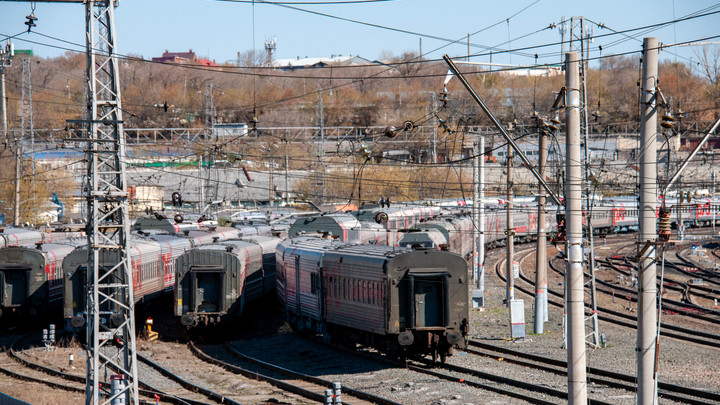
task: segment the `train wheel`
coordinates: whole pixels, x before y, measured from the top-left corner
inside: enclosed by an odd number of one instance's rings
[[[447,352],[442,352],[440,355],[440,359],[442,364],[446,363],[447,357]]]

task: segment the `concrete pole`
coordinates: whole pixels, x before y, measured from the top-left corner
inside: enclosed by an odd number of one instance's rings
[[[433,132],[432,137],[432,151],[431,149],[432,157],[432,163],[437,164],[437,136],[438,124],[436,112],[437,110],[437,97],[436,93],[432,92],[431,91],[430,95]]]
[[[0,107],[2,110],[2,119],[3,139],[8,143],[7,126],[7,113],[5,83],[5,68],[1,65],[5,62],[0,59],[0,96],[1,98],[0,103]]]
[[[15,187],[14,208],[13,226],[17,227],[20,225],[20,221],[19,216],[20,212],[20,183],[21,161],[21,144],[20,139],[15,138]]]
[[[479,270],[478,289],[482,298],[479,305],[484,308],[484,291],[485,271],[484,267],[485,257],[485,238],[486,222],[484,202],[485,178],[485,139],[482,135],[480,138],[480,151],[479,174],[479,201],[480,233],[478,241],[478,249],[479,255],[478,259],[479,263]]]
[[[566,228],[568,251],[566,270],[567,279],[568,325],[567,361],[568,365],[568,404],[575,405],[587,405],[586,359],[585,348],[584,313],[584,287],[582,237],[582,202],[581,189],[582,177],[580,147],[580,91],[578,53],[569,51],[566,55],[566,79],[567,97],[566,120],[567,131],[566,142],[566,165],[565,202]]]
[[[476,142],[473,149],[474,155],[472,160],[473,170],[473,205],[472,209],[473,227],[473,250],[472,271],[473,281],[477,282],[479,278],[479,243],[478,245],[479,234],[481,230],[479,220],[479,208],[480,204],[479,197],[479,159],[480,161],[477,142]]]
[[[537,224],[537,247],[536,252],[535,303],[534,330],[536,334],[542,334],[544,331],[544,323],[547,318],[547,314],[545,314],[545,299],[547,288],[547,259],[546,236],[546,215],[545,208],[546,200],[545,193],[541,185],[538,185],[539,189]],[[547,138],[544,130],[541,129],[539,133],[539,157],[538,172],[541,176],[545,177],[545,169],[547,162]]]
[[[507,227],[506,231],[507,235],[507,251],[506,274],[507,279],[506,288],[506,303],[509,309],[511,305],[511,302],[514,298],[514,272],[513,268],[514,254],[514,232],[513,209],[514,196],[512,170],[514,154],[510,145],[508,145],[507,160],[507,219],[506,217]]]
[[[289,160],[287,152],[287,144],[286,142],[286,147],[284,159],[285,159],[285,201],[286,205],[289,205],[289,189],[288,176]]]
[[[711,198],[713,199],[715,198],[716,190],[716,173],[714,167],[711,174],[712,182],[712,194]],[[716,233],[715,208],[711,202],[711,206],[710,206],[712,214],[712,230],[714,236]]]
[[[643,59],[641,83],[641,113],[640,164],[640,223],[639,242],[643,245],[649,241],[655,241],[657,233],[655,211],[657,200],[657,181],[656,176],[657,162],[657,109],[655,89],[658,84],[658,56],[659,52],[657,37],[644,38],[643,49]],[[640,405],[657,404],[655,364],[657,345],[657,286],[656,282],[657,272],[655,261],[656,254],[655,247],[651,246],[639,260],[639,286],[637,354],[637,363],[638,397],[636,403]]]

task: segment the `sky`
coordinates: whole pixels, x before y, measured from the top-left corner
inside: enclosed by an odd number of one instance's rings
[[[259,1],[185,0],[120,0],[116,13],[117,46],[120,53],[148,58],[159,56],[165,51],[183,52],[192,49],[198,55],[220,63],[237,59],[237,52],[263,51],[266,39],[276,38],[276,59],[346,55],[358,55],[371,60],[421,49],[427,58],[439,58],[444,54],[463,56],[468,54],[467,37],[470,33],[472,61],[524,65],[536,63],[560,63],[559,24],[563,17],[584,17],[586,27],[594,38],[590,46],[590,57],[640,51],[643,37],[654,36],[665,45],[710,38],[713,46],[720,46],[720,2],[693,0],[620,1],[614,0],[573,1],[553,0],[492,1],[472,0],[392,0],[347,4],[348,0],[287,0],[281,5]],[[36,2],[34,13],[38,19],[32,33],[26,33],[25,16],[32,12],[30,1],[0,1],[0,40],[21,33],[13,40],[17,49],[32,49],[36,56],[48,58],[61,55],[69,49],[84,52],[84,5]],[[660,58],[697,64],[699,46],[664,48]],[[715,14],[663,26],[650,32],[641,30],[612,35],[606,34],[676,20],[698,12]],[[346,4],[306,4],[329,2]],[[488,48],[495,49],[491,57]],[[74,44],[51,39],[57,38]]]

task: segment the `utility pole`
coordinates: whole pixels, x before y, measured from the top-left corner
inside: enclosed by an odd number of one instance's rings
[[[437,164],[437,132],[438,128],[437,115],[437,96],[435,92],[430,92],[430,103],[431,103],[430,107],[431,109],[430,113],[432,117],[433,134],[432,143],[432,163]]]
[[[657,403],[657,366],[656,361],[657,339],[657,271],[655,262],[656,252],[654,242],[657,236],[655,211],[657,200],[657,181],[656,177],[657,161],[657,98],[656,91],[658,83],[658,57],[659,51],[657,38],[649,37],[643,41],[643,58],[641,84],[641,113],[640,166],[640,222],[639,243],[650,247],[642,250],[638,264],[639,273],[638,330],[636,351],[637,355],[637,368],[638,392],[637,405],[651,405]]]
[[[6,101],[5,78],[5,68],[11,66],[12,62],[12,58],[14,51],[14,45],[8,40],[5,44],[5,48],[0,48],[0,98],[1,96],[0,107],[2,110],[2,122],[3,138],[6,145],[8,144],[7,123],[7,108]]]
[[[582,183],[580,145],[580,107],[579,58],[577,52],[568,52],[565,63],[567,96],[566,119],[567,134],[566,139],[566,161],[565,208],[567,228],[566,227],[568,258],[566,269],[567,278],[568,328],[567,360],[568,366],[568,403],[572,405],[587,405],[587,388],[584,321],[584,288],[582,234],[582,202],[581,187]]]
[[[511,308],[511,302],[514,298],[514,234],[513,209],[514,198],[513,177],[512,169],[514,156],[511,146],[508,144],[507,159],[507,219],[506,217],[507,227],[506,231],[507,239],[507,252],[506,275],[507,279],[506,290],[506,299],[508,308]]]
[[[7,124],[7,102],[5,86],[5,68],[12,66],[12,59],[14,52],[14,45],[8,40],[5,45],[5,49],[0,49],[0,95],[2,99],[0,102],[2,107],[2,124],[4,141],[6,146],[9,144]],[[14,139],[15,149],[15,190],[14,199],[13,224],[15,227],[19,226],[20,188],[20,170],[21,162],[20,158],[21,154],[20,141],[16,138]]]
[[[485,271],[484,267],[485,257],[485,236],[484,232],[486,228],[486,222],[484,202],[485,178],[485,137],[480,135],[479,159],[480,157],[479,166],[478,197],[479,205],[478,207],[479,211],[479,237],[477,241],[478,259],[478,275],[477,286],[478,294],[477,305],[482,308],[484,305],[484,287]]]
[[[545,227],[546,223],[546,214],[545,209],[546,199],[544,191],[541,185],[538,185],[539,189],[538,193],[538,204],[537,227],[538,231],[537,240],[536,259],[535,290],[535,303],[534,330],[536,334],[540,334],[544,333],[544,323],[549,315],[546,313],[545,302],[547,291],[547,262],[546,231]],[[544,178],[547,161],[547,137],[543,128],[538,128],[539,144],[538,174]]]
[[[317,124],[319,128],[319,133],[321,141],[320,143],[319,152],[316,145],[316,162],[319,160],[319,164],[316,163],[315,189],[317,189],[318,184],[322,186],[321,202],[325,203],[326,195],[326,180],[325,161],[324,157],[325,153],[324,144],[324,135],[325,131],[324,126],[324,99],[322,90],[318,88],[316,99],[316,114]],[[321,177],[318,182],[317,176],[318,168],[321,170]],[[316,191],[315,195],[319,194]]]
[[[285,201],[286,205],[289,205],[289,191],[288,172],[289,168],[288,147],[288,142],[286,136],[284,136],[285,149],[284,152],[285,186]]]
[[[15,143],[15,183],[14,206],[14,212],[13,225],[17,228],[20,224],[20,190],[21,158],[22,152],[21,139],[17,138],[16,134]]]
[[[35,178],[36,171],[35,164],[34,130],[33,115],[32,80],[30,59],[26,58],[22,60],[22,80],[21,103],[22,107],[21,114],[21,140],[27,139],[26,127],[30,137],[30,158],[32,173],[32,181],[30,182],[31,192],[31,212],[32,224],[36,224],[36,211],[37,203],[36,199]],[[17,182],[21,180],[18,177]]]
[[[210,197],[211,191],[211,178],[213,169],[209,166],[214,164],[214,149],[212,153],[208,151],[207,139],[214,139],[215,132],[214,127],[215,119],[214,96],[214,84],[209,82],[206,86],[205,99],[206,133],[203,145],[203,163],[200,167],[200,173],[201,191],[199,209],[199,214],[203,215],[207,200],[212,200],[217,199],[217,193],[214,197]],[[207,164],[207,168],[203,167]]]
[[[484,136],[479,135],[479,148],[477,141],[474,146],[475,155],[473,159],[473,222],[474,226],[473,239],[473,280],[476,284],[476,288],[472,292],[472,298],[473,308],[484,308],[484,235],[485,225],[483,196],[484,192],[483,181],[484,183]]]
[[[711,173],[712,181],[712,194],[711,198],[715,199],[714,198],[716,193],[716,172],[714,168],[713,168]],[[710,207],[712,212],[712,225],[713,235],[717,234],[716,233],[715,212],[715,207],[713,207],[712,202]]]
[[[479,172],[479,162],[478,145],[476,141],[473,146],[473,156],[472,160],[473,176],[473,195],[472,199],[473,203],[472,210],[473,235],[472,236],[473,245],[472,274],[472,278],[473,282],[477,282],[479,275],[479,250],[478,241],[480,229],[479,222]]]
[[[590,167],[589,144],[589,125],[587,99],[587,63],[589,43],[591,32],[584,29],[584,17],[571,17],[570,46],[571,51],[579,52],[580,58],[580,64],[579,68],[580,76],[581,127],[584,138],[584,170],[586,197],[586,216],[587,224],[586,228],[589,245],[588,261],[591,278],[590,282],[592,311],[590,317],[592,333],[592,346],[600,347],[599,336],[599,322],[597,310],[595,269],[594,240],[592,221],[593,205],[593,198],[589,176]]]

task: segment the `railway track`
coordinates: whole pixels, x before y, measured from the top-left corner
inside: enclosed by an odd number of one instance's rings
[[[523,352],[475,340],[470,340],[467,352],[476,355],[491,358],[501,358],[505,362],[516,364],[523,367],[528,367],[549,373],[565,376],[567,375],[567,362],[543,356]],[[659,382],[658,387],[658,394],[660,398],[682,403],[701,405],[710,404],[720,404],[720,394],[679,385]],[[636,389],[636,376],[592,367],[586,367],[588,383],[626,390],[632,394]]]
[[[6,351],[8,361],[0,361],[0,372],[16,379],[42,384],[54,389],[62,390],[84,394],[86,390],[86,378],[75,374],[68,373],[62,370],[49,367],[31,361],[18,354],[15,346],[28,335],[18,338],[11,343]],[[182,405],[212,405],[209,403],[165,392],[139,381],[140,395],[151,400],[161,400],[167,403]]]
[[[720,335],[691,329],[674,325],[664,324],[661,325],[661,335],[699,344],[717,349],[720,345]],[[637,317],[607,307],[597,306],[599,320],[634,329],[637,329]],[[527,277],[521,271],[520,279],[526,283],[529,287],[522,286],[515,282],[515,289],[531,296],[534,296],[534,282]],[[563,293],[549,288],[548,295],[562,299],[558,301],[548,299],[548,305],[552,305],[560,308],[564,308]],[[502,271],[505,258],[502,258],[496,262],[495,268],[496,273],[501,280],[506,281],[505,276]],[[561,258],[555,255],[549,262],[551,269],[559,274],[564,274],[553,262]],[[532,252],[531,248],[521,252],[525,254],[519,260],[525,260]],[[585,303],[586,313],[590,313],[591,309],[589,304]]]
[[[221,360],[208,354],[190,341],[189,346],[192,352],[201,360],[221,367],[230,372],[251,378],[267,382],[283,390],[294,393],[313,401],[326,402],[325,390],[334,388],[333,382],[298,372],[245,355],[225,342],[224,350],[243,363],[247,362],[248,366],[244,367]],[[348,387],[342,387],[343,402],[358,404],[400,405],[399,403],[356,389]]]
[[[686,248],[682,249],[678,249],[675,256],[683,263],[681,265],[674,264],[674,270],[678,272],[693,278],[699,278],[713,287],[713,290],[716,294],[720,288],[720,273],[712,271],[700,266],[695,262],[687,258],[686,251],[691,250],[691,248]],[[716,255],[714,249],[712,254]]]
[[[404,369],[441,380],[502,395],[503,397],[512,398],[533,404],[544,405],[567,403],[567,392],[549,387],[547,384],[536,384],[527,382],[520,378],[512,378],[467,367],[446,363],[440,363],[427,359],[417,359],[395,360],[373,351],[366,351],[334,346],[327,342],[312,338],[307,338],[314,342],[368,360],[381,362],[399,369]],[[610,403],[597,400],[590,400],[589,404],[604,405]]]
[[[711,301],[718,295],[712,296],[712,289],[703,289],[685,282],[674,281],[667,279],[667,273],[664,282],[664,289],[679,292],[684,298],[683,302],[667,298],[663,298],[663,310],[670,310],[675,313],[712,323],[717,323],[720,319],[720,310],[710,307],[700,305],[692,302],[695,297]],[[623,268],[626,267],[636,268],[636,266],[625,258],[619,259],[615,257],[611,257],[600,261],[606,268],[611,269],[627,277],[631,277],[631,271]],[[601,284],[612,289],[609,293],[607,289],[597,289],[607,294],[612,294],[612,291],[617,290],[630,295],[633,302],[637,302],[637,294],[635,290],[602,280],[597,280]],[[658,275],[658,287],[660,282],[660,275]],[[616,263],[620,259],[622,263]],[[706,316],[707,313],[712,316]]]

